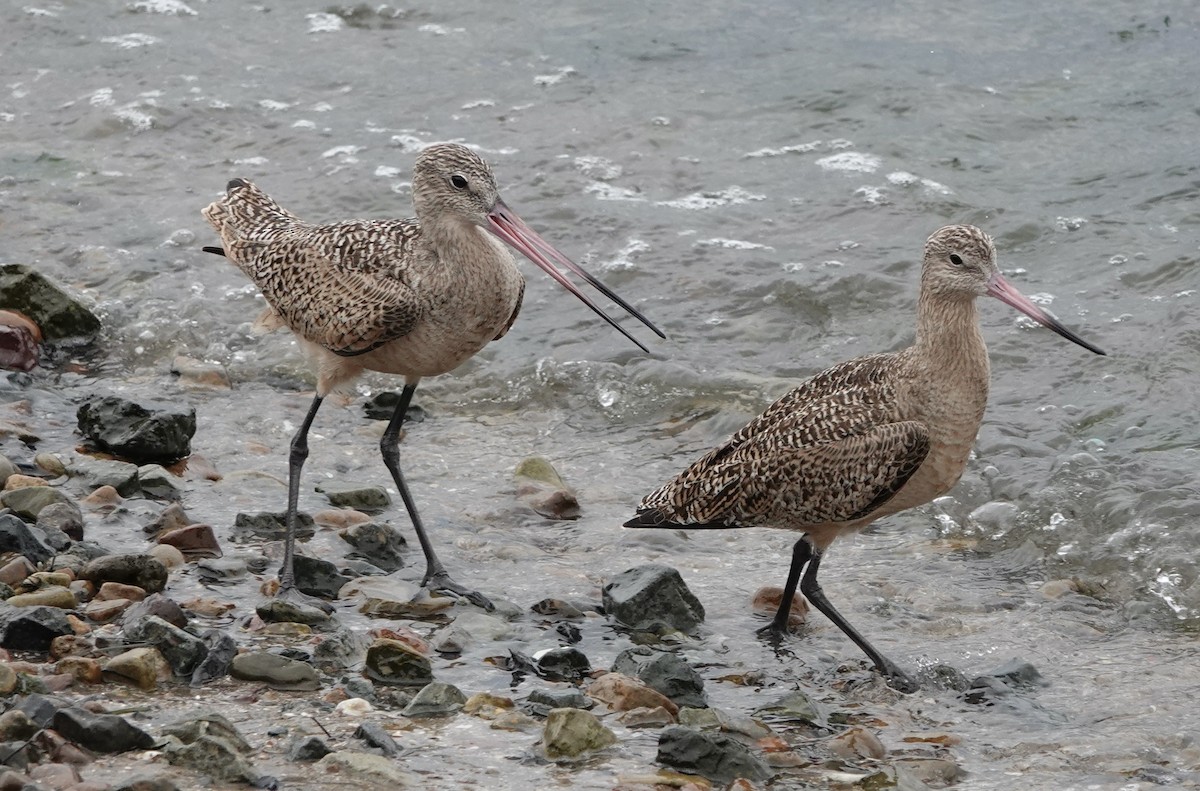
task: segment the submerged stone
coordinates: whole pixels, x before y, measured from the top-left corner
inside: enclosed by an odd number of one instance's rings
[[[466,702],[467,698],[457,687],[444,682],[432,681],[420,690],[402,712],[404,716],[412,718],[422,718],[448,716],[456,713],[461,710]]]
[[[686,772],[698,774],[716,783],[727,784],[738,778],[744,778],[754,782],[766,781],[773,774],[766,763],[740,742],[724,734],[697,731],[687,727],[675,725],[665,728],[660,735],[656,760],[663,765]]]
[[[92,489],[109,485],[124,497],[130,497],[140,491],[137,465],[121,461],[80,456],[68,466],[68,472],[72,477],[82,479]]]
[[[136,586],[150,593],[159,593],[165,588],[168,577],[168,570],[160,561],[148,555],[142,554],[119,554],[100,557],[90,561],[80,571],[80,577],[91,581],[99,585],[105,582],[112,581]]]
[[[71,498],[56,486],[29,486],[21,488],[7,490],[0,493],[0,507],[6,508],[21,518],[36,521],[43,509],[55,504],[72,504]]]
[[[286,512],[269,512],[247,513],[236,513],[233,534],[235,540],[243,540],[248,538],[271,539],[283,539],[286,534]],[[311,515],[299,510],[296,514],[296,539],[301,540],[310,539],[315,533],[315,523]]]
[[[354,525],[338,531],[338,535],[355,549],[350,555],[363,558],[379,568],[391,572],[403,567],[403,553],[406,549],[406,539],[390,524],[368,522]]]
[[[332,600],[338,598],[339,592],[352,579],[341,574],[335,564],[327,560],[296,554],[294,559],[295,586],[303,593],[325,599]]]
[[[628,570],[616,576],[603,588],[602,599],[606,613],[625,626],[636,629],[673,629],[684,632],[689,632],[705,619],[704,607],[687,587],[676,569],[656,564],[645,564]]]
[[[547,757],[552,759],[576,757],[584,753],[601,749],[615,744],[617,740],[615,734],[601,723],[597,717],[589,712],[573,708],[553,709],[548,713],[541,743]]]
[[[367,650],[363,672],[369,679],[382,684],[396,686],[424,686],[433,681],[432,667],[428,658],[406,643],[386,638],[377,638]]]
[[[21,264],[0,264],[0,293],[4,294],[5,307],[21,312],[38,326],[46,340],[50,342],[67,339],[91,340],[101,328],[101,322],[88,307],[35,269]]]
[[[665,695],[680,707],[702,708],[707,706],[703,678],[684,660],[675,653],[656,651],[644,646],[636,646],[620,653],[612,666],[613,671],[638,678],[651,688]]]
[[[353,735],[364,742],[369,746],[381,750],[382,754],[389,757],[396,755],[399,751],[400,747],[386,730],[378,724],[373,722],[363,722],[358,726]]]
[[[102,448],[140,464],[174,461],[190,455],[190,441],[196,430],[196,417],[194,407],[180,408],[172,404],[149,402],[141,404],[116,396],[101,396],[93,398],[81,405],[77,412],[78,426],[81,434],[97,443]]]
[[[260,681],[275,689],[303,691],[314,691],[320,688],[321,684],[316,670],[308,663],[261,651],[237,654],[233,659],[230,668],[230,675],[241,680]]]
[[[384,509],[391,505],[390,497],[385,489],[376,485],[368,485],[344,482],[324,482],[316,487],[316,491],[324,493],[332,505],[343,508],[349,508],[360,511],[376,511]]]
[[[557,471],[548,460],[542,457],[530,457],[523,460],[517,465],[514,474],[517,495],[519,499],[539,514],[549,519],[570,520],[579,518],[581,511],[576,493],[561,477]]]

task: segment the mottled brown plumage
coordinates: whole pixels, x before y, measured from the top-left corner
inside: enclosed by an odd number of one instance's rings
[[[397,443],[402,419],[420,378],[451,371],[508,331],[520,310],[525,283],[507,243],[521,252],[644,351],[645,347],[575,287],[558,266],[576,273],[662,337],[658,329],[613,292],[542,239],[502,202],[489,164],[468,148],[455,144],[436,144],[424,149],[413,166],[413,200],[418,218],[398,220],[356,220],[323,225],[305,223],[247,180],[230,180],[225,195],[202,211],[222,239],[222,247],[205,249],[225,255],[255,283],[270,306],[257,323],[265,328],[288,327],[313,359],[318,373],[316,395],[305,420],[292,442],[289,486],[288,529],[280,580],[284,593],[293,589],[292,554],[299,474],[307,452],[307,433],[323,397],[368,370],[405,376],[405,390],[381,442],[381,452],[406,505],[427,561],[425,584],[487,604],[487,599],[451,581],[431,547],[399,470]]]
[[[989,293],[1067,338],[1099,354],[1104,353],[1066,330],[1058,321],[1014,290],[998,273],[992,239],[972,226],[947,226],[930,235],[925,247],[915,344],[901,351],[862,357],[829,368],[783,396],[736,434],[643,499],[628,527],[727,528],[762,526],[801,531],[805,534],[797,543],[782,605],[768,630],[777,636],[786,630],[788,612],[802,566],[809,565],[800,589],[872,658],[894,685],[911,690],[916,684],[874,649],[829,605],[815,579],[821,555],[838,534],[863,527],[881,517],[925,503],[950,490],[962,475],[984,413],[988,391],[989,362],[978,319],[975,297]]]

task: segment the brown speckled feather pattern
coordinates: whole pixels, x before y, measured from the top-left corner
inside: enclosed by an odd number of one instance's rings
[[[742,527],[764,525],[797,528],[831,522],[851,522],[872,513],[895,494],[919,467],[930,449],[929,433],[923,423],[904,415],[895,396],[896,355],[875,355],[846,362],[822,373],[783,396],[736,434],[642,501],[639,510],[661,518],[660,525],[667,523],[697,527]]]

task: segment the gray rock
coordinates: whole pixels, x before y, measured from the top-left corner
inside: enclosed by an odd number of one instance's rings
[[[659,630],[663,628],[689,632],[704,620],[704,608],[687,587],[676,569],[656,564],[648,564],[630,569],[616,576],[602,590],[602,600],[606,613],[625,626],[636,629]]]
[[[42,510],[53,504],[60,503],[71,503],[69,496],[56,486],[30,486],[23,488],[0,492],[0,507],[6,508],[23,519],[35,521]]]
[[[427,686],[433,679],[431,664],[428,658],[403,642],[385,638],[378,638],[368,647],[364,663],[364,675],[375,682],[392,686]]]
[[[77,410],[78,427],[82,435],[94,441],[103,448],[139,464],[174,461],[190,455],[190,441],[196,430],[195,409],[190,407],[183,409],[168,403],[154,403],[140,404],[115,396],[93,397]]]
[[[0,715],[0,741],[23,740],[33,737],[38,731],[39,727],[25,712],[18,709],[11,709]]]
[[[993,698],[1006,696],[1016,691],[1048,685],[1032,664],[1024,660],[1014,658],[990,672],[974,679],[964,699],[971,703],[981,703]]]
[[[160,593],[154,593],[139,602],[134,602],[125,612],[122,623],[129,624],[150,616],[155,616],[181,629],[188,625],[188,616],[174,600]]]
[[[159,464],[145,464],[137,468],[137,476],[141,492],[146,496],[154,499],[176,501],[180,499],[182,495],[179,479]]]
[[[19,607],[6,606],[0,609],[0,647],[16,650],[47,652],[53,639],[59,636],[74,633],[63,610],[55,607],[41,606]]]
[[[340,778],[350,787],[387,788],[393,789],[424,788],[429,787],[427,779],[420,779],[400,769],[392,759],[384,756],[358,752],[338,751],[323,757],[314,767],[313,771],[321,776],[331,774]]]
[[[321,684],[316,670],[309,664],[270,653],[260,651],[240,654],[233,658],[230,668],[230,675],[241,680],[260,681],[275,689],[303,691],[314,691],[320,688]]]
[[[365,415],[368,419],[387,421],[391,419],[401,396],[398,391],[380,391],[362,404]],[[403,424],[422,423],[426,418],[426,413],[422,406],[410,403],[405,415]]]
[[[288,758],[293,761],[300,762],[314,762],[334,751],[319,737],[314,735],[297,738],[290,746],[288,750]]]
[[[120,753],[136,749],[148,749],[155,744],[155,738],[118,715],[94,714],[82,709],[72,707],[57,710],[51,721],[53,728],[70,740],[92,751],[109,754]]]
[[[2,489],[9,476],[17,473],[17,467],[12,461],[2,454],[0,454],[0,489]]]
[[[517,497],[540,515],[550,519],[571,520],[579,518],[581,511],[576,493],[561,477],[557,471],[547,459],[535,456],[524,459],[517,466],[514,472]]]
[[[615,744],[617,740],[615,734],[601,723],[597,717],[589,712],[573,708],[564,708],[551,710],[547,717],[541,744],[547,756],[552,759],[576,757],[584,753],[601,749]]]
[[[126,638],[132,641],[146,644],[156,647],[171,667],[174,674],[180,676],[190,676],[208,655],[208,647],[200,638],[154,615],[148,615],[137,619],[125,618],[123,624]]]
[[[351,555],[363,558],[387,572],[394,571],[403,567],[402,554],[406,549],[407,541],[392,525],[372,522],[355,525],[339,531],[339,536],[356,549]]]
[[[286,512],[260,512],[258,513],[238,513],[235,517],[233,533],[234,540],[240,541],[252,538],[257,539],[283,539],[286,534]],[[311,515],[299,510],[296,515],[296,538],[302,540],[310,539],[315,533],[315,523]]]
[[[193,687],[200,686],[210,681],[223,677],[229,673],[229,669],[237,652],[237,644],[233,637],[225,632],[218,629],[210,629],[204,634],[202,639],[207,650],[205,657],[193,671],[190,682]]]
[[[134,775],[112,787],[112,791],[181,791],[174,781],[165,774],[143,772]]]
[[[67,547],[70,541],[79,541],[83,540],[84,522],[81,510],[75,502],[60,502],[48,505],[42,508],[37,517],[37,527],[47,533],[47,540],[55,550],[61,550]],[[57,540],[57,532],[65,535],[69,540],[64,544]]]
[[[561,647],[538,652],[533,657],[536,674],[542,678],[559,681],[579,681],[591,671],[590,663],[585,654],[573,647]]]
[[[341,482],[323,482],[315,487],[317,491],[325,494],[333,506],[353,509],[367,512],[385,509],[391,505],[391,500],[386,490],[380,486]]]
[[[80,478],[92,489],[107,485],[117,490],[123,497],[129,497],[139,492],[138,466],[126,462],[80,456],[67,467],[70,476]]]
[[[21,519],[12,514],[0,514],[0,552],[13,552],[23,556],[36,565],[43,564],[55,554],[54,550],[45,542],[44,538]],[[29,487],[33,488],[48,488],[46,487]]]
[[[595,701],[577,689],[552,690],[536,689],[530,692],[526,699],[527,703],[542,705],[552,708],[567,708],[590,709],[595,706]]]
[[[399,753],[400,747],[386,730],[378,724],[373,722],[362,722],[354,732],[354,737],[363,741],[371,747],[379,749],[384,756],[391,757]]]
[[[329,621],[332,613],[332,608],[319,600],[308,598],[307,600],[294,596],[278,596],[267,599],[255,606],[256,614],[264,621],[271,623],[297,623],[311,625],[323,624]]]
[[[685,660],[673,653],[656,651],[644,646],[635,646],[620,653],[612,666],[612,671],[640,679],[643,683],[666,696],[680,707],[703,708],[707,706],[703,679]]]
[[[0,293],[4,294],[6,307],[18,310],[38,325],[47,341],[70,339],[91,340],[101,328],[101,323],[94,313],[81,302],[32,268],[18,264],[1,264],[0,269]]]
[[[772,772],[764,761],[753,753],[743,744],[724,734],[697,731],[683,726],[671,726],[664,729],[660,734],[656,760],[661,764],[685,772],[699,774],[716,783],[724,785],[738,778],[745,778],[753,782],[761,782],[771,777]]]
[[[343,628],[339,628],[323,635],[323,639],[313,648],[313,657],[318,667],[327,672],[336,672],[360,661],[366,649],[368,641],[364,633]],[[369,683],[364,679],[355,679],[370,687]]]
[[[4,757],[4,766],[15,771],[11,772],[7,771],[0,772],[0,781],[8,781],[13,785],[0,787],[9,787],[26,791],[30,791],[30,786],[24,784],[25,777],[16,774],[16,772],[25,772],[29,768],[30,762],[31,744],[26,741],[7,741],[0,743],[0,757]],[[41,791],[40,787],[32,786],[33,791]]]
[[[168,578],[168,570],[162,563],[150,555],[140,554],[119,554],[100,557],[88,562],[80,572],[80,576],[97,584],[111,581],[134,585],[150,593],[158,593],[164,589]]]
[[[755,709],[754,713],[772,721],[785,722],[801,721],[809,724],[823,727],[828,724],[828,719],[818,704],[801,690],[794,690],[780,699]]]
[[[163,734],[172,736],[184,743],[191,743],[202,737],[207,736],[218,738],[229,743],[234,752],[242,754],[253,752],[253,748],[227,718],[217,712],[207,712],[198,716],[178,720],[163,727]]]
[[[56,712],[61,709],[71,707],[70,702],[57,697],[37,693],[27,695],[20,699],[15,709],[22,712],[39,728],[44,728],[49,726]]]
[[[460,711],[468,698],[455,686],[442,682],[432,681],[420,690],[402,712],[404,716],[411,718],[423,718],[448,716]]]
[[[242,781],[269,788],[273,786],[254,769],[247,757],[252,748],[228,720],[214,712],[195,719],[182,720],[162,729],[167,740],[162,750],[171,764],[186,766],[217,781],[231,782]]]
[[[329,600],[337,599],[340,589],[352,579],[340,574],[336,565],[327,560],[299,555],[294,555],[295,584],[300,591],[306,594]]]

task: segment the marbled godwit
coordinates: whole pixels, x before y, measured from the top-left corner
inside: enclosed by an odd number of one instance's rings
[[[862,528],[878,518],[931,501],[953,487],[963,472],[983,416],[988,392],[989,360],[977,317],[976,296],[992,295],[1088,350],[1103,355],[1009,285],[997,269],[992,238],[973,226],[947,226],[929,236],[924,251],[915,343],[902,351],[861,357],[832,367],[783,396],[749,424],[642,501],[626,527],[729,528],[763,526],[804,532],[795,545],[782,602],[770,624],[759,631],[779,639],[786,633],[790,607],[796,588],[863,650],[894,688],[912,692],[918,685],[855,630],[829,602],[816,578],[823,553],[838,534]]]
[[[580,276],[663,338],[664,334],[635,309],[532,231],[501,199],[490,166],[474,152],[459,144],[436,144],[425,149],[415,161],[412,190],[417,219],[352,221],[326,225],[304,223],[247,180],[230,180],[226,195],[202,212],[219,234],[224,248],[204,248],[226,256],[260,288],[269,306],[258,322],[267,328],[289,327],[314,361],[318,372],[316,395],[290,446],[287,525],[279,593],[294,594],[293,551],[300,473],[308,454],[307,434],[324,397],[366,370],[403,375],[406,383],[380,443],[383,459],[404,502],[427,562],[423,585],[433,590],[457,594],[490,609],[488,599],[452,580],[433,549],[399,467],[398,438],[404,416],[420,378],[451,371],[509,330],[521,306],[525,282],[510,251],[498,238],[518,250],[645,351],[645,347],[575,287],[556,263]]]

